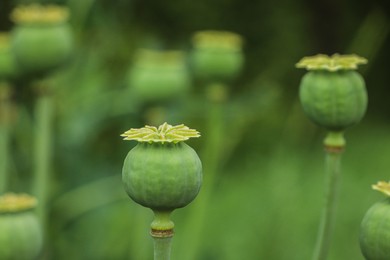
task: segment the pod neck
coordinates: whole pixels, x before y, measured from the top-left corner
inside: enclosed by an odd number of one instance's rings
[[[172,212],[171,210],[163,211],[157,210],[153,210],[154,214],[154,219],[152,223],[151,224],[151,236],[154,237],[164,238],[167,237],[172,237],[174,233],[173,231],[174,227],[174,224],[172,220],[171,222],[170,216]]]

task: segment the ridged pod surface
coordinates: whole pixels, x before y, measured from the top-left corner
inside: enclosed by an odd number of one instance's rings
[[[329,130],[339,131],[357,123],[363,118],[367,107],[368,100],[364,80],[357,72],[348,70],[342,70],[333,72],[322,70],[312,71],[306,73],[301,82],[299,94],[302,105],[305,112],[311,120]]]
[[[361,120],[366,111],[368,100],[364,79],[355,70],[359,64],[363,64],[368,63],[366,59],[353,54],[351,55],[343,55],[335,54],[331,56],[320,54],[314,56],[304,57],[295,65],[299,68],[304,68],[308,70],[302,79],[300,84],[299,95],[303,110],[312,121],[330,131],[338,132],[342,132],[348,127],[355,124]]]
[[[372,205],[366,213],[362,221],[360,231],[360,247],[362,252],[364,256],[367,260],[386,260],[390,259],[390,183],[380,182],[379,181],[377,185],[373,185],[374,189],[384,192],[388,197]]]
[[[183,207],[190,203],[197,195],[200,189],[202,178],[202,168],[200,159],[194,150],[189,146],[182,142],[177,143],[140,143],[129,152],[124,162],[122,177],[126,192],[136,202],[146,207],[156,210],[171,210]]]
[[[122,178],[125,189],[128,195],[136,202],[155,211],[163,211],[170,212],[177,208],[183,207],[192,202],[199,192],[202,181],[202,167],[201,162],[196,152],[188,145],[182,142],[192,137],[200,137],[198,132],[183,125],[173,126],[166,123],[158,127],[147,126],[139,129],[131,129],[122,134],[125,140],[136,140],[139,142],[134,148],[130,150],[125,159],[122,172]]]

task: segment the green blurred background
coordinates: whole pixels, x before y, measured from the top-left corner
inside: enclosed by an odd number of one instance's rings
[[[297,97],[299,82],[305,71],[295,69],[294,65],[301,57],[315,54],[352,53],[368,58],[369,63],[358,70],[365,76],[369,97],[369,107],[365,119],[346,133],[347,145],[342,164],[342,180],[337,213],[337,220],[329,260],[363,259],[358,248],[359,225],[366,209],[382,197],[369,188],[379,180],[390,180],[390,145],[389,58],[390,2],[386,0],[362,1],[310,0],[254,1],[224,0],[203,1],[172,0],[162,1],[138,0],[64,0],[50,1],[35,1],[69,6],[75,41],[75,50],[70,62],[51,76],[55,94],[55,129],[52,169],[49,185],[50,197],[45,250],[42,259],[152,259],[152,240],[148,233],[153,213],[131,201],[124,192],[121,182],[121,167],[126,154],[136,143],[122,141],[119,134],[132,127],[141,127],[157,118],[164,118],[171,124],[183,123],[200,131],[203,137],[187,142],[198,151],[204,165],[204,185],[198,198],[187,207],[174,212],[173,219],[176,225],[171,259],[228,260],[249,259],[296,260],[309,259],[312,253],[322,207],[324,190],[324,152],[321,144],[325,132],[313,125],[304,115]],[[239,77],[229,84],[229,99],[216,107],[207,98],[207,87],[193,77],[190,94],[161,104],[149,103],[133,94],[126,78],[137,48],[190,51],[191,37],[195,31],[208,29],[233,31],[244,37],[245,66]],[[34,96],[27,78],[19,78],[14,83],[15,116],[12,127],[11,176],[10,190],[27,192],[31,190],[32,144]],[[34,1],[0,0],[0,31],[12,30],[9,14],[18,3],[30,3]]]

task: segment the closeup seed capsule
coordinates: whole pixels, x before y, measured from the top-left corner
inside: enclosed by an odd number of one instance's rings
[[[191,53],[191,64],[196,75],[202,79],[216,81],[223,81],[232,79],[241,71],[244,61],[244,56],[242,50],[242,43],[243,41],[241,36],[235,33],[224,31],[201,31],[194,34],[193,39],[193,49]]]
[[[10,193],[0,196],[0,259],[5,260],[27,260],[36,259],[42,247],[42,232],[40,224],[36,216],[32,211],[36,204],[36,200],[35,198],[25,194],[15,194]]]
[[[67,21],[68,20],[69,12],[67,8],[53,5],[46,6],[35,4],[30,5],[23,5],[14,9],[11,15],[11,19],[15,22],[16,26],[13,32],[13,48],[17,61],[25,73],[43,73],[58,67],[68,60],[72,50],[72,35],[70,27]]]
[[[362,252],[364,256],[367,260],[385,260],[390,259],[390,182],[379,182],[375,185],[373,185],[373,189],[383,192],[387,197],[387,198],[376,203],[369,209],[365,215],[361,224],[360,233],[360,247]]]
[[[147,126],[139,129],[131,129],[122,134],[125,140],[135,140],[139,142],[128,154],[124,162],[122,173],[122,178],[125,189],[130,198],[141,205],[150,208],[154,211],[161,211],[170,212],[178,208],[184,207],[194,200],[200,189],[202,181],[202,167],[201,162],[196,152],[188,145],[182,142],[192,137],[200,137],[199,133],[183,125],[173,126],[166,123],[158,127]]]
[[[325,128],[330,131],[343,131],[348,127],[357,123],[362,119],[366,111],[368,100],[364,80],[360,74],[355,71],[357,65],[367,63],[366,59],[360,57],[355,55],[341,55],[335,54],[331,57],[319,54],[315,56],[303,58],[296,66],[299,68],[306,68],[308,71],[301,80],[299,94],[300,100],[304,111],[313,122]]]

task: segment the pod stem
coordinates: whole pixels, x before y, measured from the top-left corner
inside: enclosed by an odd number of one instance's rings
[[[155,217],[151,225],[151,235],[154,241],[154,260],[170,260],[172,238],[174,234],[173,230],[174,224],[170,219],[170,215],[172,211],[160,211],[154,210]]]
[[[170,260],[171,247],[172,241],[172,237],[153,237],[154,243],[154,260]]]
[[[10,128],[9,130],[10,104],[9,100],[10,96],[10,88],[8,84],[0,81],[0,193],[4,193],[6,191],[8,182],[9,172],[8,166],[9,156]]]
[[[46,217],[46,207],[48,194],[49,180],[49,174],[51,165],[52,151],[52,138],[53,126],[52,122],[53,116],[53,98],[50,92],[48,94],[48,87],[44,85],[38,85],[38,96],[36,100],[34,114],[35,118],[34,145],[35,152],[34,153],[34,170],[33,193],[38,200],[37,213],[42,223],[45,223]]]
[[[340,165],[342,151],[344,150],[345,144],[345,140],[342,132],[329,132],[324,141],[326,153],[326,165],[327,189],[324,206],[315,249],[313,257],[313,260],[323,260],[327,259],[328,253],[330,246],[334,223],[338,191],[339,187]]]

